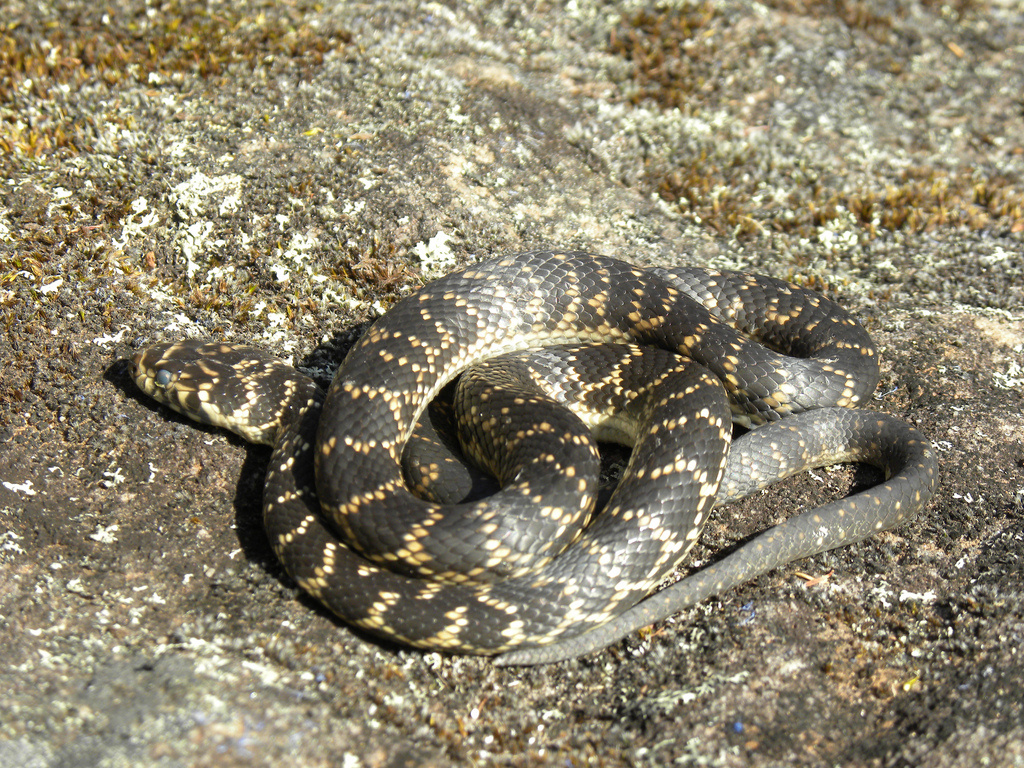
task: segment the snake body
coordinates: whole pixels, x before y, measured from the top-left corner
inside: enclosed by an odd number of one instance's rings
[[[349,352],[325,396],[310,379],[257,349],[189,341],[152,347],[135,356],[135,380],[144,391],[194,418],[233,429],[248,439],[275,445],[265,488],[264,521],[274,551],[298,584],[344,620],[380,636],[419,647],[499,656],[500,663],[540,663],[596,649],[683,606],[780,564],[863,538],[916,515],[935,490],[934,454],[924,437],[891,417],[860,410],[879,378],[875,351],[867,333],[840,308],[816,294],[770,278],[695,268],[643,270],[612,258],[574,251],[535,251],[481,262],[437,280],[393,306]],[[889,479],[883,486],[793,518],[719,563],[644,600],[683,561],[713,507],[807,467],[844,460],[868,461],[883,467]],[[403,452],[428,405],[446,384],[469,369],[459,382],[463,421],[483,419],[465,449],[504,481],[500,494],[477,501],[444,505],[412,494],[403,476]],[[604,511],[594,512],[594,450],[584,434],[588,425],[635,445],[628,468]],[[733,423],[759,427],[729,447]],[[552,403],[570,401],[578,415],[563,415]]]

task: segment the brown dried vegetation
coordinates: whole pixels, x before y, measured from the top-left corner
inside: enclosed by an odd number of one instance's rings
[[[1024,231],[1024,186],[1021,181],[982,167],[965,166],[952,170],[918,167],[901,172],[897,178],[872,180],[850,190],[839,178],[793,185],[789,195],[773,195],[756,169],[754,149],[738,146],[734,152],[713,156],[706,152],[684,158],[676,167],[652,169],[648,179],[661,197],[723,235],[750,236],[772,231],[812,235],[816,229],[845,219],[869,239],[894,230],[915,233],[950,227],[1018,234]],[[625,19],[610,35],[608,50],[634,63],[633,83],[638,85],[629,98],[635,103],[651,100],[663,108],[698,114],[712,92],[710,83],[724,80],[716,70],[716,52],[724,45],[729,23],[707,2],[679,8],[640,12]],[[877,36],[891,31],[899,9],[878,9],[873,3],[845,1],[811,5],[798,0],[776,0],[767,4],[788,13],[811,14],[832,13],[848,26]],[[964,0],[952,4],[925,3],[931,12],[959,16],[976,10],[980,3]]]
[[[188,72],[207,78],[224,74],[231,65],[269,66],[278,58],[307,67],[319,66],[326,52],[343,47],[352,37],[346,30],[315,30],[302,23],[302,8],[293,9],[294,26],[256,10],[227,4],[216,10],[169,2],[152,17],[137,15],[138,22],[119,17],[106,23],[97,19],[67,19],[47,25],[45,32],[9,23],[0,32],[0,156],[16,153],[33,157],[61,150],[77,153],[89,150],[90,118],[65,114],[60,89],[110,88],[129,78],[144,85]],[[50,113],[37,119],[27,119],[19,107],[24,104],[54,103]]]

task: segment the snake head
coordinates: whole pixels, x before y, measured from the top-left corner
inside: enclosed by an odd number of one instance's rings
[[[282,361],[259,349],[219,342],[189,341],[157,344],[137,352],[133,357],[133,378],[138,387],[149,396],[195,421],[229,429],[250,442],[274,444],[283,405],[298,387],[311,385],[306,378]]]

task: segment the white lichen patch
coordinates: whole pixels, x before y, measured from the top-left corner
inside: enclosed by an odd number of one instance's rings
[[[313,269],[310,253],[319,243],[317,238],[307,233],[294,233],[286,247],[277,248],[272,261],[269,266],[278,282],[287,282],[291,279],[293,270],[300,270],[308,275],[312,275]]]
[[[170,201],[180,216],[187,221],[194,219],[202,213],[209,213],[209,204],[212,198],[218,200],[217,215],[226,216],[238,209],[241,203],[242,177],[236,174],[228,174],[211,177],[200,171],[194,174],[190,179],[175,186],[170,194]]]
[[[108,544],[117,542],[116,532],[120,529],[117,524],[112,524],[108,526],[97,525],[95,531],[89,535],[89,538],[97,542]]]
[[[1005,389],[1014,390],[1018,390],[1024,387],[1024,366],[1017,360],[1010,360],[1004,370],[994,371],[992,375],[995,386]],[[1019,345],[1014,348],[1014,352],[1020,354],[1024,354],[1024,346]]]
[[[223,248],[226,244],[225,240],[216,236],[217,227],[209,218],[216,217],[222,218],[233,215],[241,205],[243,178],[235,173],[218,176],[209,176],[200,171],[194,174],[190,179],[175,186],[170,193],[168,201],[184,222],[174,236],[174,243],[183,258],[188,278],[195,279],[203,270],[203,263],[200,257],[213,248]],[[133,203],[133,214],[129,216],[122,231],[123,235],[143,226],[147,221],[151,224],[155,219],[142,218],[137,222],[133,221],[139,199]],[[144,208],[138,212],[142,216]],[[204,215],[208,218],[198,218]]]
[[[9,217],[10,213],[9,209],[4,208],[0,208],[0,241],[5,242],[14,242],[15,238],[12,236],[9,221]]]
[[[131,213],[121,221],[121,237],[112,237],[112,242],[118,249],[124,249],[131,241],[145,237],[147,231],[157,223],[159,218],[156,212],[150,209],[148,201],[145,197],[138,197],[130,203]]]
[[[206,248],[208,243],[219,248],[225,244],[224,240],[211,238],[214,228],[211,221],[198,221],[186,227],[179,232],[175,242],[178,249],[185,260],[187,276],[193,280],[200,270],[201,266],[197,259]]]
[[[419,259],[422,273],[425,279],[433,279],[449,272],[456,267],[456,258],[448,243],[452,238],[444,232],[439,230],[427,243],[420,242],[416,244],[413,249]]]

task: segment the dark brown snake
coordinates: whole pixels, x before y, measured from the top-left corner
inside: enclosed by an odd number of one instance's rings
[[[273,548],[292,578],[343,620],[377,635],[421,648],[498,656],[502,664],[544,663],[595,650],[705,597],[788,562],[865,538],[914,517],[931,498],[938,478],[934,451],[923,436],[895,418],[861,409],[878,382],[877,358],[869,335],[844,310],[813,292],[767,277],[692,268],[643,270],[611,258],[581,252],[535,251],[481,262],[437,280],[393,306],[350,351],[325,396],[311,379],[258,349],[193,341],[152,346],[134,356],[135,380],[143,391],[191,417],[275,446],[264,490],[264,522]],[[877,464],[888,479],[875,488],[796,516],[759,536],[716,564],[648,596],[670,576],[696,541],[711,510],[804,469],[843,461]],[[460,423],[475,424],[463,438],[464,451],[498,477],[503,487],[492,497],[459,503],[440,503],[410,492],[403,470],[403,453],[425,409],[446,384],[465,372],[454,395]],[[604,509],[595,512],[597,457],[588,429],[600,438],[633,444],[628,467]],[[441,481],[440,464],[420,471],[424,484]],[[734,423],[755,428],[729,446]]]

